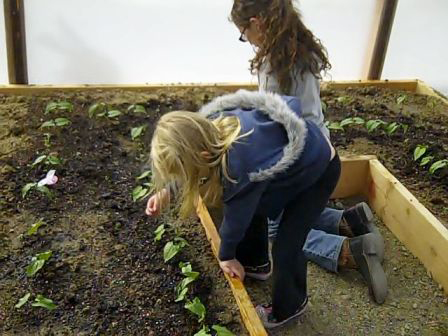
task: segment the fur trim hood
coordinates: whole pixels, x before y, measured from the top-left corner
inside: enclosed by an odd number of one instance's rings
[[[199,112],[203,116],[208,117],[214,114],[226,110],[239,109],[256,109],[273,120],[283,125],[286,131],[288,139],[288,144],[284,147],[282,158],[275,164],[271,167],[267,169],[249,173],[249,180],[252,182],[258,182],[263,181],[287,170],[300,156],[304,149],[307,133],[307,127],[305,121],[300,116],[301,110],[297,99],[290,97],[284,97],[289,99],[290,104],[283,98],[279,95],[274,93],[240,90],[235,93],[218,97],[202,107]]]

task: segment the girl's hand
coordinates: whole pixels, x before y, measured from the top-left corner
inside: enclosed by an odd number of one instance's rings
[[[241,264],[237,259],[234,259],[226,261],[221,261],[219,262],[221,269],[232,277],[237,277],[242,281],[244,280],[245,276],[245,272],[244,268]]]
[[[169,191],[165,189],[163,189],[158,193],[153,195],[148,199],[146,208],[145,213],[149,216],[158,216],[160,213],[162,208],[166,206],[169,202],[170,198]]]

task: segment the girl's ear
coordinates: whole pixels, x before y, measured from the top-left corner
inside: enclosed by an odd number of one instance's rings
[[[261,20],[259,18],[255,17],[251,17],[249,20],[250,24],[254,26],[255,27],[257,32],[260,33],[261,31]]]

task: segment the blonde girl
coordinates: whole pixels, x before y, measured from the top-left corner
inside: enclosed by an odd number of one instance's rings
[[[272,303],[257,306],[257,311],[266,328],[273,328],[301,315],[305,311],[308,302],[306,281],[307,263],[302,248],[311,226],[318,219],[334,189],[340,173],[340,161],[332,145],[315,124],[303,119],[299,101],[292,97],[283,97],[270,93],[241,91],[216,99],[202,108],[199,114],[191,112],[172,112],[163,116],[157,124],[151,144],[151,155],[153,179],[157,192],[147,203],[147,214],[158,214],[163,197],[167,197],[166,185],[174,183],[180,187],[181,214],[186,215],[193,213],[200,194],[207,203],[224,202],[224,214],[220,229],[221,243],[219,252],[220,266],[224,272],[242,279],[246,276],[264,280],[273,271]],[[277,217],[283,210],[283,214],[272,250],[273,266],[269,263],[267,217]]]

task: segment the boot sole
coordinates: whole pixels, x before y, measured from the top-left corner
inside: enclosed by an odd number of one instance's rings
[[[253,273],[247,272],[245,273],[246,277],[248,277],[257,280],[261,281],[265,281],[269,279],[272,274],[272,270],[270,273],[263,274],[257,273]]]
[[[360,271],[367,282],[372,295],[377,303],[380,304],[384,303],[387,296],[388,289],[387,288],[387,279],[384,271],[381,265],[379,258],[376,254],[365,254],[368,253],[376,252],[376,246],[374,237],[370,236],[363,239],[363,255],[365,259],[367,268],[367,274],[363,274],[360,266]]]

